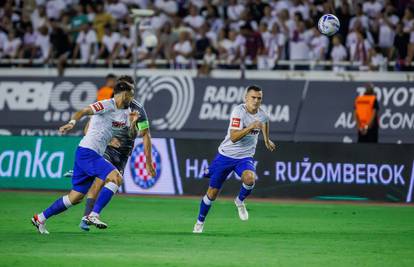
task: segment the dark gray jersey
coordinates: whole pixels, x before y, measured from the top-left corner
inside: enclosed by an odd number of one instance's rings
[[[129,124],[123,127],[119,128],[113,128],[113,138],[117,138],[120,141],[121,145],[118,149],[117,147],[116,150],[120,153],[125,156],[129,155],[133,147],[134,143],[134,137],[131,137],[130,134],[129,128]],[[129,108],[129,112],[132,112],[137,111],[139,114],[138,124],[140,127],[140,129],[145,129],[145,127],[143,128],[141,127],[146,125],[147,127],[146,128],[150,127],[149,126],[147,115],[143,105],[134,99],[131,103]]]

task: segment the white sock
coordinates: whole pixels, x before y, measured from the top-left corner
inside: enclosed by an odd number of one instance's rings
[[[204,222],[202,222],[198,220],[197,219],[197,224],[204,224]]]
[[[39,222],[44,223],[46,220],[45,216],[44,216],[43,212],[37,215]]]
[[[241,204],[244,202],[240,200],[238,196],[237,196],[235,200],[237,204]]]
[[[100,217],[99,216],[99,214],[95,212],[92,211],[89,215],[90,216]]]

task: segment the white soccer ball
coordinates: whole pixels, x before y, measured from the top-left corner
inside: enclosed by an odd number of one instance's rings
[[[331,36],[338,32],[340,25],[339,19],[334,15],[330,14],[325,14],[319,19],[318,24],[318,28],[321,33],[328,36]]]
[[[158,42],[158,41],[157,37],[153,34],[149,34],[144,37],[144,46],[147,48],[155,48],[157,46]]]

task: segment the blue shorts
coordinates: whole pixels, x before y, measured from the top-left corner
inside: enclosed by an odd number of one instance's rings
[[[76,151],[75,158],[72,181],[72,190],[79,192],[83,194],[86,194],[94,181],[95,177],[105,180],[109,173],[116,169],[111,163],[106,160],[100,155],[94,151],[88,148],[78,147]]]
[[[207,172],[206,172],[205,176],[210,178],[209,186],[213,188],[220,189],[228,176],[233,170],[241,177],[243,172],[246,170],[250,170],[254,172],[256,171],[252,157],[248,157],[240,159],[236,159],[225,156],[219,153],[218,152],[213,161],[210,165]]]

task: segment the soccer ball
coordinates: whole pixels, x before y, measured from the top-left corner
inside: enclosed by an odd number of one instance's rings
[[[338,18],[335,16],[331,14],[325,14],[319,19],[318,24],[318,28],[321,33],[325,35],[330,36],[334,35],[338,31],[340,27],[340,23]]]
[[[157,37],[153,34],[149,34],[144,37],[144,46],[147,48],[155,48],[157,46],[158,42]]]

